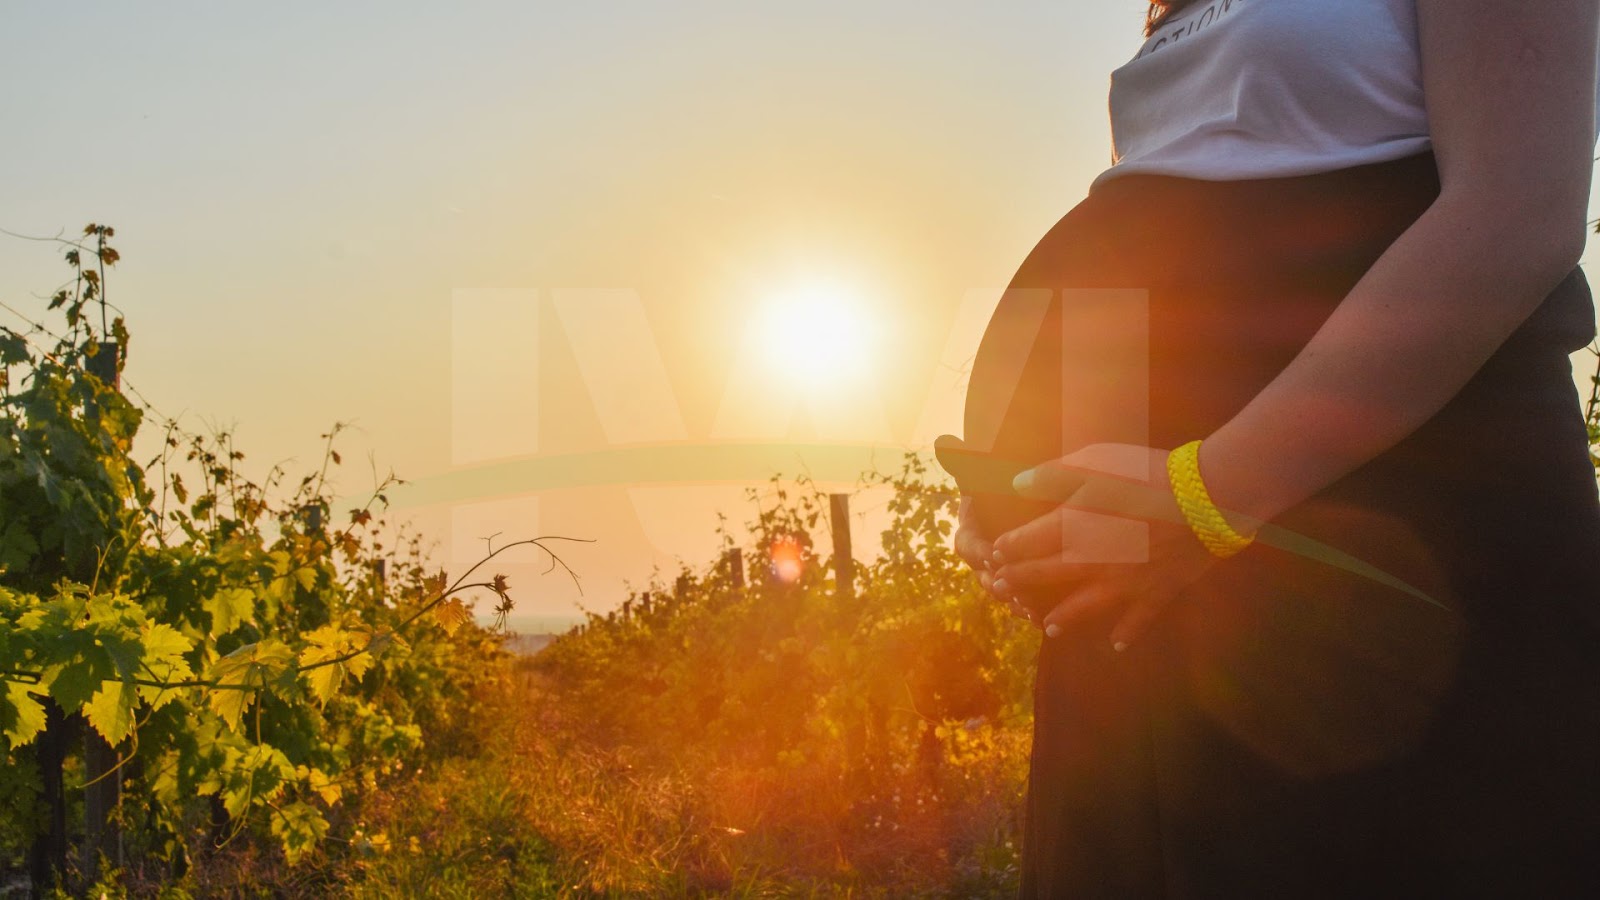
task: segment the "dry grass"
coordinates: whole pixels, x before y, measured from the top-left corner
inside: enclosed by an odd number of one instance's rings
[[[892,766],[875,775],[866,793],[844,783],[843,772],[799,758],[786,765],[751,768],[727,764],[698,767],[686,760],[669,761],[653,748],[598,744],[584,737],[536,679],[525,678],[512,694],[499,700],[493,726],[485,729],[477,758],[451,760],[403,790],[385,794],[367,810],[366,841],[379,840],[360,861],[354,895],[366,897],[781,897],[1002,897],[1015,893],[1015,819],[1027,749],[1017,734],[986,728],[956,728],[944,736],[948,750],[935,779],[915,765]]]

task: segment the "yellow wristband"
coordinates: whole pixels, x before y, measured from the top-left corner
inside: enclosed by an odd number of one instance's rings
[[[1211,499],[1200,474],[1198,456],[1201,441],[1194,440],[1169,453],[1167,468],[1175,499],[1186,520],[1203,545],[1214,555],[1220,558],[1231,557],[1250,545],[1254,538],[1243,536],[1232,529]]]

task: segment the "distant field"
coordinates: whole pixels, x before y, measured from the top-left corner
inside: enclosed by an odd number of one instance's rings
[[[556,635],[549,633],[514,633],[505,641],[504,646],[507,651],[522,656],[530,656],[535,654],[546,647],[555,639]]]
[[[553,615],[511,614],[506,621],[506,631],[519,635],[560,634],[582,623],[585,619],[580,615]]]

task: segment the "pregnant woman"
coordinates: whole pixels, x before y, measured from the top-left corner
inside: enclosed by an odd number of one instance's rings
[[[1600,897],[1600,503],[1569,357],[1595,337],[1595,309],[1579,262],[1595,151],[1599,0],[1174,0],[1153,7],[1143,47],[1111,77],[1113,163],[1027,257],[993,317],[971,372],[964,440],[939,447],[964,491],[956,546],[989,591],[1042,628],[1023,856],[1025,897]]]

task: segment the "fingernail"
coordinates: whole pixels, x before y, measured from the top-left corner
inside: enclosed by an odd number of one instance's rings
[[[999,548],[993,548],[990,555],[993,564],[997,566],[1004,565],[1005,561],[1005,556]]]
[[[1045,629],[1045,633],[1047,637],[1052,638],[1059,636],[1061,630],[1059,625],[1055,623],[1050,623]]]
[[[990,559],[983,559],[982,564],[983,568],[988,571],[992,571],[994,567],[994,562]]]
[[[1005,595],[1009,595],[1011,588],[1008,582],[1003,579],[996,579],[993,583],[992,589],[996,594]]]
[[[1116,652],[1120,653],[1126,650],[1128,646],[1127,642],[1119,642],[1121,641],[1113,643],[1113,648]]]
[[[1034,471],[1030,469],[1022,472],[1015,476],[1012,485],[1014,490],[1019,493],[1025,493],[1032,489],[1035,479]]]

